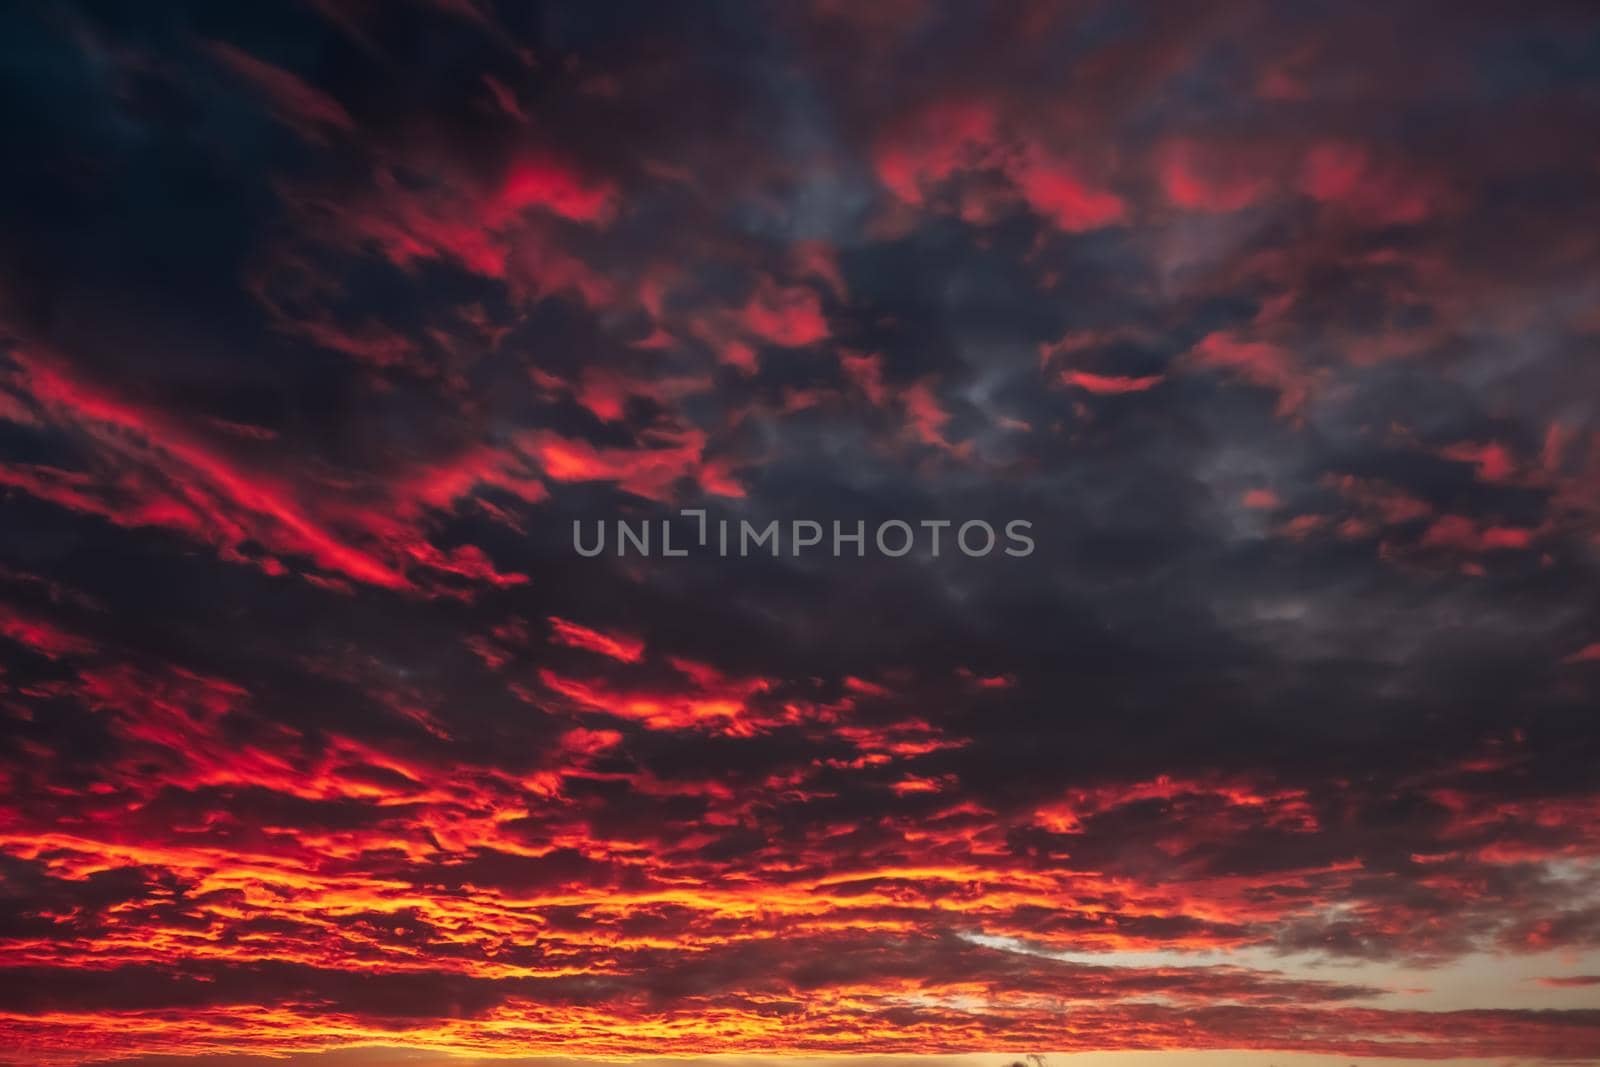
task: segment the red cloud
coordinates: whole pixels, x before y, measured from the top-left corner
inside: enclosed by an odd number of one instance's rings
[[[24,614],[4,604],[0,604],[0,635],[50,659],[85,655],[93,652],[96,647],[93,642],[78,636],[50,622]]]
[[[1329,142],[1314,146],[1306,155],[1299,184],[1302,191],[1314,199],[1350,213],[1366,223],[1376,225],[1419,222],[1438,212],[1449,200],[1447,191],[1439,184],[1405,172],[1394,166],[1383,166],[1375,163],[1367,149],[1347,143]]]
[[[741,497],[744,491],[722,461],[704,459],[705,433],[695,430],[661,431],[651,435],[642,448],[598,448],[583,441],[564,438],[549,432],[534,432],[523,436],[518,444],[539,461],[546,476],[555,481],[613,481],[624,490],[653,500],[671,500],[673,484],[684,478],[696,482],[702,491],[722,496]]]
[[[770,279],[764,279],[747,303],[733,314],[733,320],[749,335],[772,344],[788,347],[799,347],[827,338],[830,333],[816,294],[807,288],[786,288],[775,285]]]
[[[1519,469],[1509,449],[1497,442],[1491,442],[1481,445],[1469,442],[1464,442],[1442,449],[1440,453],[1444,458],[1474,465],[1479,479],[1489,483],[1502,483],[1508,481]]]
[[[1241,501],[1244,507],[1259,510],[1275,510],[1283,505],[1280,499],[1272,490],[1256,488],[1248,490],[1243,494]]]
[[[330,130],[347,134],[355,129],[354,121],[342,105],[331,96],[309,85],[294,74],[260,60],[226,43],[213,41],[207,46],[212,55],[264,95],[273,114],[307,140],[320,143],[325,140]]]
[[[1208,145],[1186,137],[1167,142],[1158,153],[1158,169],[1163,190],[1173,204],[1184,209],[1211,212],[1232,212],[1248,207],[1267,196],[1275,186],[1271,170],[1264,165],[1260,153],[1247,153],[1236,146]]]
[[[1529,548],[1536,535],[1536,530],[1526,528],[1502,526],[1481,522],[1462,515],[1446,515],[1438,518],[1424,533],[1421,542],[1424,547],[1446,548],[1474,554],[1500,550],[1519,550]]]
[[[562,644],[594,652],[625,663],[635,663],[641,659],[646,645],[643,641],[624,634],[600,632],[552,615],[548,620],[552,633],[552,639]]]
[[[1218,331],[1209,334],[1193,347],[1185,357],[1190,366],[1222,370],[1250,384],[1272,389],[1278,394],[1277,412],[1281,415],[1296,414],[1306,402],[1315,379],[1314,375],[1301,367],[1287,349],[1266,341],[1246,339],[1235,333]]]
[[[489,204],[485,216],[485,222],[495,226],[530,207],[538,207],[573,221],[602,224],[610,221],[614,214],[617,196],[615,188],[609,182],[588,182],[571,168],[546,158],[528,157],[513,163],[508,169],[499,189]]]
[[[318,485],[257,471],[160,412],[129,403],[39,357],[12,354],[23,367],[22,386],[56,423],[77,433],[93,459],[92,470],[79,472],[16,465],[0,469],[0,481],[69,509],[96,515],[122,526],[159,526],[214,547],[225,559],[253,563],[271,575],[285,573],[287,559],[300,559],[344,579],[396,590],[421,591],[413,572],[498,584],[518,583],[520,576],[499,574],[480,549],[469,545],[446,551],[427,542],[418,504],[445,507],[470,486],[483,482],[509,489],[528,499],[537,499],[543,488],[508,471],[512,459],[480,453],[453,470],[435,467],[422,471],[414,484],[373,482],[372,493],[390,497],[388,505],[364,508],[328,494]]]
[[[1067,384],[1098,395],[1116,395],[1148,391],[1165,380],[1164,375],[1134,376],[1107,375],[1076,370],[1062,371],[1062,380]]]
[[[907,204],[922,208],[939,188],[966,174],[993,172],[1005,176],[1018,199],[1064,232],[1095,230],[1123,220],[1127,208],[1120,197],[1085,178],[1078,167],[1037,140],[1010,131],[998,109],[988,103],[971,101],[932,105],[917,112],[879,143],[874,158],[878,177],[893,194]],[[976,199],[981,194],[971,189],[963,214],[971,221],[986,221],[991,212]]]

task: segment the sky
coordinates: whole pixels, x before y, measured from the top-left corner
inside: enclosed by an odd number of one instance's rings
[[[1011,1067],[1328,1067],[1418,1062],[1481,1066],[1600,1063],[1600,11],[1584,3],[1103,2],[290,0],[269,4],[67,2],[0,7],[0,779],[0,1063],[186,1067],[672,1064],[706,1067]],[[722,554],[716,536],[777,523],[778,541]]]

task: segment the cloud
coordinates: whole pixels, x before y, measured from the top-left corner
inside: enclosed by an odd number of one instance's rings
[[[1151,8],[832,3],[523,10],[475,1],[401,6],[317,3],[237,14],[66,9],[4,16],[25,108],[3,120],[0,275],[0,1047],[25,1064],[302,1057],[940,1056],[982,1049],[1221,1056],[1575,1061],[1600,1056],[1600,1022],[1586,1000],[1599,944],[1593,554],[1600,527],[1600,445],[1592,14],[1575,7],[1300,11],[1248,4]],[[573,526],[658,530],[687,507],[716,523],[1028,520],[1037,546],[1029,557],[575,554]]]

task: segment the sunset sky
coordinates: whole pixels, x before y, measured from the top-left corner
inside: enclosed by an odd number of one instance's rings
[[[585,1067],[1010,1067],[1314,1067],[1600,1063],[1600,8],[1585,3],[1067,3],[892,0],[498,3],[488,0],[3,4],[0,14],[0,1063],[228,1067]],[[660,522],[691,508],[728,523],[1031,522],[1032,555],[793,553],[654,555],[577,554],[573,523]]]

